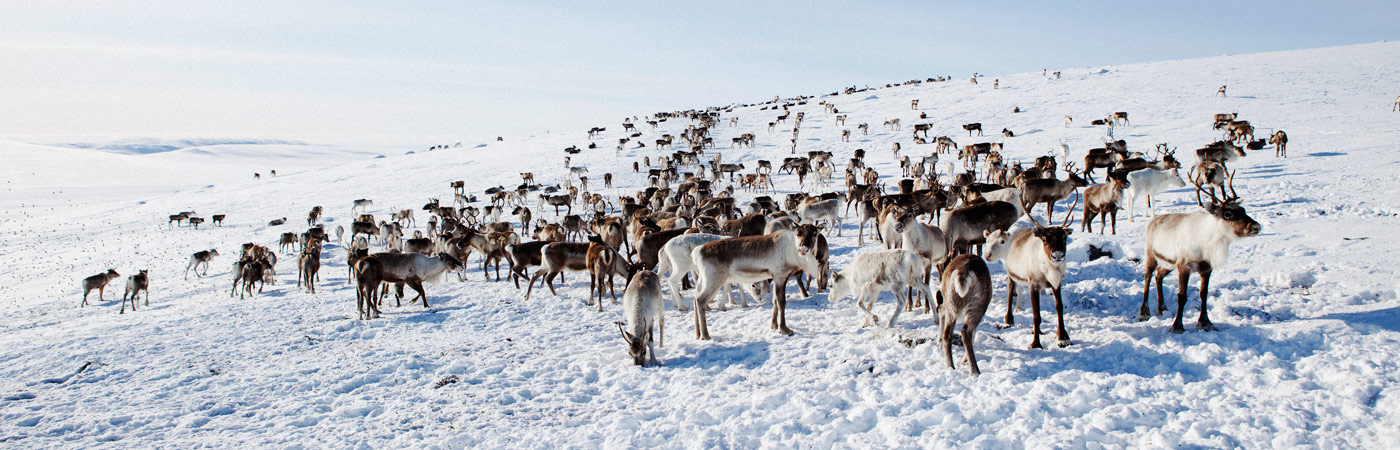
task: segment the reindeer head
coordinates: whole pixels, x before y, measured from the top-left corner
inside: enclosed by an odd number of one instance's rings
[[[1207,212],[1220,221],[1221,225],[1227,228],[1231,235],[1237,238],[1256,236],[1262,231],[1262,226],[1248,215],[1243,207],[1239,205],[1239,197],[1233,187],[1233,171],[1227,173],[1227,184],[1231,194],[1223,200],[1217,197],[1213,192],[1202,189],[1201,185],[1197,182],[1196,187],[1198,192],[1205,192],[1210,196],[1211,202],[1204,205]]]
[[[893,215],[894,225],[893,230],[897,233],[902,233],[907,226],[916,222],[917,212],[908,208],[898,207],[893,208]]]
[[[617,324],[624,340],[628,345],[628,352],[635,365],[644,366],[646,361],[645,354],[647,347],[646,336],[635,336],[628,332],[624,329],[625,323],[618,320]]]
[[[452,271],[457,270],[462,268],[463,266],[462,262],[455,257],[444,252],[438,254],[438,259],[442,261],[448,268],[448,271]]]
[[[799,225],[794,231],[797,239],[796,243],[799,254],[805,257],[809,254],[814,253],[819,246],[820,230],[817,226],[810,224]]]

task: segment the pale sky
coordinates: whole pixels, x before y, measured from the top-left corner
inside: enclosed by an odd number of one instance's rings
[[[337,138],[399,139],[408,145],[552,132],[580,132],[591,126],[616,125],[623,116],[835,91],[844,86],[875,85],[940,75],[998,74],[1352,44],[1397,39],[1400,2],[1015,2],[679,2],[259,1],[5,2],[0,7],[0,135]]]

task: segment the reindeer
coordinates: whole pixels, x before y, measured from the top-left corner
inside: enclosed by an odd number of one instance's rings
[[[373,204],[373,201],[370,199],[356,199],[353,203],[351,212],[353,215],[356,210],[363,211]]]
[[[952,151],[952,149],[957,148],[957,143],[947,136],[940,136],[935,139],[936,146],[935,151],[938,153],[947,153]]]
[[[615,305],[617,301],[613,279],[616,274],[630,280],[635,268],[616,250],[612,246],[598,240],[592,241],[585,256],[587,268],[590,274],[590,285],[589,306],[593,305],[596,297],[596,305],[599,312],[603,312],[603,291],[606,285]]]
[[[1199,187],[1203,185],[1208,186],[1210,190],[1209,193],[1213,196],[1218,186],[1223,196],[1223,193],[1227,180],[1232,178],[1233,173],[1226,168],[1223,163],[1214,161],[1202,160],[1194,167],[1188,171],[1188,178],[1190,178],[1192,183]],[[1200,188],[1196,193],[1198,205],[1204,207],[1200,194]]]
[[[641,270],[631,277],[624,294],[623,306],[626,322],[616,322],[623,337],[628,346],[628,352],[635,365],[645,366],[648,361],[653,365],[659,365],[653,345],[653,334],[657,334],[656,345],[664,347],[664,304],[658,275],[650,270]]]
[[[1075,173],[1072,164],[1066,164],[1067,179],[1063,180],[1052,178],[1042,178],[1025,180],[1021,187],[1021,194],[1027,201],[1022,205],[1033,205],[1045,202],[1047,211],[1047,222],[1053,221],[1053,209],[1054,203],[1067,198],[1075,194],[1078,188],[1089,186],[1089,182]],[[1029,216],[1033,211],[1027,207],[1024,212]],[[1073,206],[1065,213],[1073,214]]]
[[[172,228],[171,224],[179,225],[190,216],[182,212],[181,214],[177,214],[169,215],[169,219],[168,228]]]
[[[1084,199],[1083,218],[1081,224],[1082,232],[1092,232],[1091,220],[1098,217],[1102,225],[1099,233],[1103,235],[1104,221],[1108,220],[1112,228],[1112,234],[1116,235],[1116,216],[1124,189],[1130,185],[1127,179],[1110,173],[1108,183],[1089,186],[1084,192]]]
[[[961,255],[951,260],[941,271],[941,286],[938,293],[939,311],[940,340],[948,367],[954,368],[952,357],[952,339],[955,325],[958,319],[964,320],[961,332],[962,343],[967,355],[971,375],[975,377],[980,375],[973,348],[976,331],[986,313],[990,303],[992,287],[989,271],[985,261],[976,255]]]
[[[1224,97],[1227,96],[1226,93],[1227,85],[1223,85],[1218,88],[1216,95],[1220,97]]]
[[[710,340],[705,313],[707,305],[721,287],[732,282],[746,287],[755,298],[761,298],[755,283],[770,279],[774,280],[773,311],[769,326],[783,335],[793,335],[792,331],[786,324],[786,281],[799,272],[814,274],[820,273],[820,267],[815,257],[815,249],[797,238],[796,234],[788,229],[766,235],[738,237],[711,242],[698,247],[690,254],[698,270],[700,291],[695,302],[696,338],[702,340]]]
[[[1276,153],[1276,157],[1286,157],[1286,147],[1288,140],[1286,133],[1282,130],[1279,130],[1269,137],[1268,143],[1275,145]]]
[[[977,131],[979,137],[983,135],[981,123],[970,123],[962,125],[962,128],[968,132],[970,137],[973,130]]]
[[[1153,195],[1171,188],[1183,188],[1186,184],[1175,169],[1167,170],[1148,169],[1127,173],[1128,189],[1123,195],[1129,206],[1129,221],[1133,223],[1135,215],[1135,206],[1139,198],[1144,199],[1147,207],[1147,216],[1155,218],[1155,210],[1151,197]]]
[[[896,298],[896,306],[887,325],[893,329],[901,312],[909,307],[910,300],[904,289],[916,289],[927,298],[932,298],[928,285],[919,277],[924,265],[920,257],[912,251],[901,249],[894,249],[859,254],[847,269],[832,275],[833,286],[828,301],[835,302],[854,294],[857,306],[866,314],[861,327],[879,323],[879,319],[871,310],[880,292],[891,291]],[[862,300],[868,300],[868,304]]]
[[[1152,280],[1157,282],[1158,315],[1166,311],[1162,281],[1173,270],[1178,271],[1177,312],[1170,329],[1171,333],[1184,333],[1183,315],[1187,297],[1187,286],[1192,270],[1200,276],[1200,315],[1197,323],[1200,330],[1211,331],[1216,329],[1208,318],[1207,298],[1210,276],[1213,270],[1223,268],[1228,261],[1230,243],[1239,239],[1258,235],[1262,229],[1261,225],[1247,215],[1230,183],[1231,195],[1222,200],[1209,191],[1211,202],[1203,211],[1162,215],[1151,220],[1146,231],[1144,290],[1138,320],[1143,322],[1149,318],[1148,297]],[[1197,184],[1198,195],[1202,188]]]
[[[1128,112],[1114,112],[1108,116],[1108,119],[1112,121],[1118,125],[1129,125]]]
[[[207,275],[208,267],[209,263],[214,257],[219,256],[217,249],[211,249],[194,253],[191,257],[184,274],[186,281],[190,269],[195,269],[196,277],[201,277]],[[201,265],[204,266],[204,272],[202,273],[198,270]]]
[[[588,236],[588,242],[569,242],[545,244],[540,250],[542,257],[541,269],[536,272],[530,279],[527,285],[527,290],[524,300],[529,301],[535,282],[543,277],[544,285],[548,286],[553,295],[558,295],[554,285],[554,279],[567,270],[577,272],[589,270],[587,257],[591,246],[607,246],[597,235]],[[594,291],[590,287],[590,297]]]
[[[379,271],[371,276],[384,282],[405,284],[414,290],[418,295],[409,301],[411,305],[415,300],[421,299],[425,309],[429,308],[423,283],[438,284],[445,273],[463,268],[462,261],[446,253],[441,253],[434,258],[415,253],[375,253],[360,260],[373,260],[376,264],[356,264],[360,271],[359,276],[364,277],[366,267]],[[402,306],[401,298],[397,306]]]
[[[900,119],[896,118],[895,119],[891,119],[884,121],[884,126],[894,131],[901,131],[901,126]]]
[[[1030,349],[1043,348],[1040,342],[1040,325],[1041,321],[1040,294],[1042,289],[1050,287],[1054,299],[1058,324],[1057,335],[1058,345],[1063,348],[1072,344],[1064,324],[1061,286],[1067,271],[1065,257],[1068,238],[1074,231],[1066,226],[1071,218],[1068,214],[1061,226],[1045,226],[1028,215],[1035,227],[1020,230],[1012,235],[999,230],[983,232],[987,242],[988,251],[987,261],[1002,261],[1008,276],[1008,288],[1006,324],[1011,326],[1014,322],[1012,311],[1015,300],[1017,282],[1030,288],[1033,322],[1033,337]]]
[[[1196,150],[1196,155],[1197,161],[1211,161],[1223,163],[1229,163],[1242,157],[1246,156],[1244,149],[1229,141],[1218,141]]]
[[[139,295],[142,291],[146,292],[145,306],[149,306],[149,284],[148,271],[144,269],[137,274],[131,275],[127,280],[122,300],[122,308],[119,314],[123,314],[126,307],[126,302],[129,296],[133,311],[137,310],[137,300]],[[99,289],[100,297],[102,291]]]
[[[917,110],[919,101],[918,99],[915,99],[911,100],[911,110]]]
[[[315,283],[319,278],[319,274],[321,251],[321,245],[317,240],[313,239],[313,244],[304,246],[298,261],[298,285],[299,287],[304,283],[307,288],[309,293],[315,294]]]
[[[928,133],[932,126],[932,124],[923,123],[925,124],[915,124],[914,129],[913,136],[916,137],[922,132],[924,138],[928,138]]]

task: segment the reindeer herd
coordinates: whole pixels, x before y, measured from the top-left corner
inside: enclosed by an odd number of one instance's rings
[[[635,364],[658,364],[655,347],[664,345],[664,294],[678,311],[694,310],[695,338],[711,340],[707,312],[771,298],[770,329],[782,335],[794,334],[787,317],[788,281],[793,280],[804,298],[826,290],[831,303],[853,296],[867,327],[880,323],[873,306],[881,292],[891,291],[897,302],[885,325],[895,327],[901,312],[936,313],[941,345],[951,368],[955,323],[962,322],[961,340],[972,375],[979,374],[972,343],[995,289],[987,264],[1000,261],[1008,277],[1005,325],[1012,326],[1019,286],[1026,286],[1031,299],[1031,348],[1040,348],[1041,293],[1048,288],[1055,302],[1057,346],[1071,345],[1061,287],[1072,274],[1066,264],[1074,208],[1082,203],[1079,230],[1116,233],[1117,212],[1127,203],[1129,221],[1135,220],[1137,203],[1146,205],[1145,272],[1140,321],[1152,317],[1147,294],[1156,278],[1159,315],[1166,311],[1161,281],[1172,271],[1178,272],[1177,309],[1170,331],[1180,334],[1190,273],[1201,279],[1199,329],[1212,330],[1206,306],[1210,274],[1227,262],[1230,242],[1259,234],[1261,226],[1247,215],[1234,189],[1231,163],[1244,156],[1255,127],[1233,114],[1216,114],[1213,127],[1225,135],[1195,151],[1196,161],[1183,180],[1175,148],[1157,144],[1152,155],[1129,151],[1126,140],[1111,138],[1072,161],[1068,145],[1025,166],[1002,156],[1004,141],[959,145],[947,136],[937,136],[928,155],[904,155],[896,142],[892,159],[902,167],[897,192],[890,191],[861,148],[845,163],[845,189],[830,190],[839,160],[828,150],[796,155],[805,111],[788,111],[809,101],[808,96],[764,103],[655,114],[646,119],[652,130],[668,120],[691,122],[677,137],[666,133],[632,169],[646,180],[642,189],[610,197],[589,190],[589,168],[573,165],[570,156],[583,152],[576,145],[564,150],[566,173],[556,186],[537,182],[545,167],[522,173],[520,186],[487,188],[485,205],[467,195],[465,181],[449,182],[454,201],[449,205],[432,198],[421,208],[427,223],[419,230],[412,209],[391,210],[388,221],[374,218],[371,198],[352,201],[348,244],[341,225],[333,233],[346,252],[347,283],[353,287],[359,319],[376,319],[390,290],[402,308],[405,285],[416,294],[408,302],[430,306],[425,284],[441,283],[450,271],[464,281],[469,259],[476,252],[486,281],[501,281],[501,261],[507,264],[507,277],[529,302],[537,285],[555,295],[563,277],[586,273],[589,283],[588,306],[602,312],[608,299],[618,304],[616,280],[623,280],[621,335]],[[299,286],[315,294],[328,233],[321,222],[326,212],[319,205],[308,212],[306,232],[281,234],[278,251],[253,243],[243,244],[233,264],[231,296],[255,296],[276,279],[277,252],[295,252]],[[792,119],[792,157],[783,159],[776,174],[768,160],[723,162],[711,134],[736,106],[759,106],[776,114],[768,129]],[[841,236],[853,205],[857,213],[857,246],[865,245],[867,223],[882,249],[859,254],[844,269],[832,270],[827,235]],[[1191,183],[1202,211],[1156,216],[1152,197]],[[219,250],[205,249],[191,255],[185,273],[203,277]],[[84,305],[91,290],[102,290],[120,274],[111,271],[83,279]],[[133,310],[137,291],[150,291],[145,270],[127,281]],[[797,180],[795,192],[778,197],[774,177],[785,174]],[[627,118],[619,150],[640,135],[638,118]],[[1128,112],[1114,112],[1101,121],[1111,128],[1128,125]],[[933,123],[915,123],[914,145],[927,142]],[[748,132],[731,140],[731,148],[752,147],[759,137]],[[1268,139],[1282,158],[1288,136],[1279,130]],[[824,100],[827,112],[840,124],[851,114]],[[169,216],[170,224],[196,223],[193,210]],[[735,199],[735,185],[755,195],[745,204]],[[1070,202],[1057,226],[1054,221],[1056,205]],[[961,129],[981,135],[982,123],[966,123]],[[884,121],[888,130],[900,130],[899,117]],[[601,175],[606,189],[612,189],[612,172]],[[588,130],[589,139],[606,132],[605,126]],[[1095,182],[1097,169],[1104,169],[1104,183]],[[1044,222],[1033,207],[1045,204]],[[1024,216],[1030,224],[1013,230]],[[688,307],[685,291],[695,292]]]

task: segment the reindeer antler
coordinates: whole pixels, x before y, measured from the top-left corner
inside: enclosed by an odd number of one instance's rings
[[[1072,194],[1075,198],[1070,208],[1066,212],[1066,216],[1064,221],[1060,227],[1066,227],[1073,215],[1074,206],[1075,207],[1079,201],[1080,196],[1078,192],[1077,187],[1075,187]]]
[[[1231,193],[1231,197],[1226,200],[1227,202],[1236,200],[1240,199],[1233,186],[1233,176],[1236,171],[1232,170],[1227,173],[1227,184],[1229,188]]]

